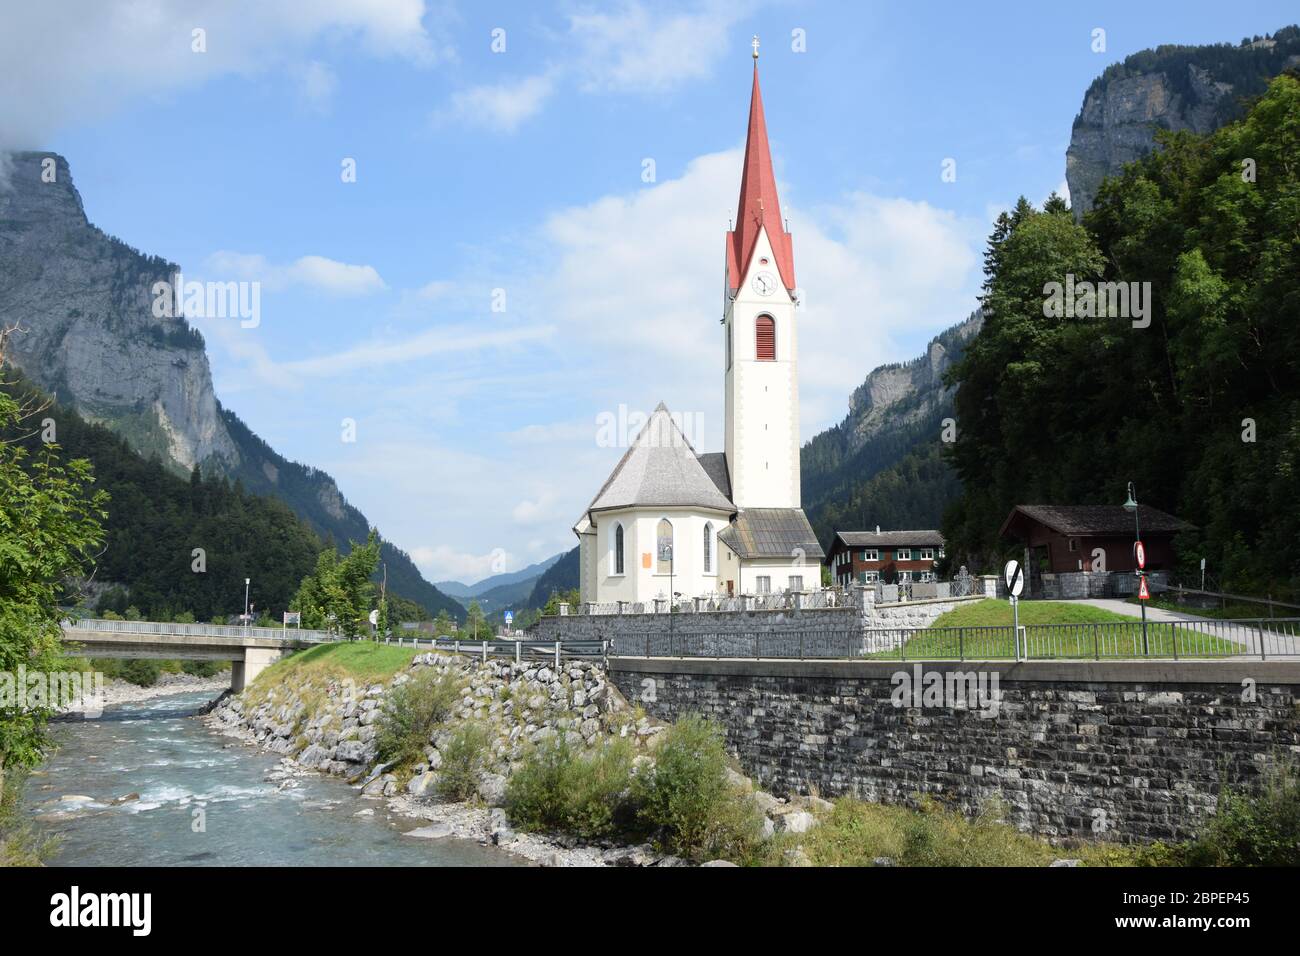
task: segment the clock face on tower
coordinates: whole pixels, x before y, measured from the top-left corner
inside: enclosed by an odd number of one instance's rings
[[[752,285],[754,291],[761,295],[766,296],[773,294],[777,284],[775,278],[770,272],[763,271],[756,274],[753,280]]]

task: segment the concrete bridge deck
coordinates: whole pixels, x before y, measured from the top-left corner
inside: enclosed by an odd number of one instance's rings
[[[258,627],[89,619],[63,621],[64,643],[78,646],[79,652],[89,657],[128,659],[166,659],[228,661],[232,664],[231,689],[238,693],[265,668],[288,653],[338,639],[327,632]]]

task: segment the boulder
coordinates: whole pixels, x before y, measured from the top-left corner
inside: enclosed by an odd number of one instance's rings
[[[412,778],[407,787],[409,793],[414,797],[422,798],[433,795],[436,791],[438,774],[430,772],[424,772]]]
[[[739,865],[726,860],[718,859],[699,864],[703,867],[736,867]]]
[[[801,809],[790,809],[783,813],[776,816],[775,827],[778,832],[805,833],[817,825],[817,819],[812,813]]]
[[[494,773],[484,773],[480,779],[478,787],[478,794],[485,804],[491,807],[499,807],[504,803],[506,790],[506,779],[503,775]]]

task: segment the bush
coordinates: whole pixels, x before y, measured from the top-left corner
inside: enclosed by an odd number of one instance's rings
[[[432,733],[451,713],[460,696],[460,684],[451,674],[438,674],[433,668],[423,668],[408,681],[393,689],[387,696],[378,723],[376,738],[378,756],[383,761],[403,765],[419,762]]]
[[[635,829],[635,812],[630,800],[631,771],[634,751],[630,740],[618,738],[593,751],[578,754],[561,738],[534,747],[512,774],[507,787],[506,807],[513,825],[528,831],[554,830],[573,834],[588,840],[625,834]]]
[[[214,676],[229,668],[229,663],[224,661],[194,661],[189,660],[181,662],[181,669],[184,673],[194,676],[206,678]]]
[[[0,867],[41,866],[57,845],[54,840],[43,838],[32,826],[21,805],[22,791],[27,778],[27,772],[19,767],[0,771]]]
[[[162,671],[161,661],[148,659],[134,659],[123,662],[119,674],[122,679],[142,687],[150,687],[154,685]]]
[[[752,801],[728,782],[726,754],[721,731],[714,723],[694,715],[682,718],[664,733],[653,768],[633,779],[632,795],[642,822],[659,832],[662,845],[672,852],[692,858],[724,857],[735,860],[749,855],[761,837],[762,816]]]
[[[480,777],[487,764],[492,735],[488,728],[473,722],[466,722],[459,725],[452,733],[446,744],[441,747],[442,763],[438,771],[437,788],[440,796],[449,801],[462,801],[471,799],[477,792]]]
[[[1217,811],[1198,838],[1186,846],[1187,863],[1191,865],[1226,866],[1300,866],[1300,773],[1294,765],[1286,764],[1267,771],[1259,788],[1253,791],[1228,788],[1222,793]]]

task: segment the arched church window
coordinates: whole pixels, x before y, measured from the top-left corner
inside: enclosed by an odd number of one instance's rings
[[[657,561],[656,571],[660,574],[670,574],[673,570],[673,528],[668,519],[664,518],[658,523],[657,532],[657,545],[656,549]]]
[[[775,361],[775,322],[771,316],[763,315],[756,319],[756,356],[758,361]]]
[[[611,560],[613,574],[620,575],[625,573],[624,529],[621,523],[614,526],[612,538],[612,549]]]
[[[703,531],[703,572],[708,574],[713,572],[712,562],[713,524],[709,522],[705,524]]]

